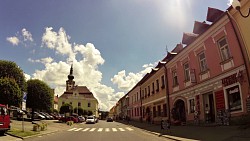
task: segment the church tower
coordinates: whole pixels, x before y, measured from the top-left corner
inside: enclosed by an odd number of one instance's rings
[[[73,79],[74,79],[73,72],[73,65],[72,63],[70,70],[70,74],[68,76],[68,80],[66,82],[66,91],[70,90],[74,88],[75,82]]]

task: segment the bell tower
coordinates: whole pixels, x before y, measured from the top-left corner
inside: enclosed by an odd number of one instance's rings
[[[70,90],[74,88],[75,82],[73,79],[74,79],[73,72],[73,65],[72,63],[70,70],[70,74],[68,76],[68,80],[66,82],[66,91]]]

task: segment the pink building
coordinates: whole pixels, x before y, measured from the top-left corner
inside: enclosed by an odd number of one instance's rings
[[[205,22],[195,22],[193,30],[193,33],[184,33],[182,43],[187,45],[182,51],[166,64],[168,72],[168,79],[169,87],[172,122],[181,123],[197,121],[195,119],[206,122],[219,122],[221,113],[225,112],[229,116],[234,117],[246,113],[246,101],[248,94],[248,79],[241,50],[235,33],[232,25],[226,12],[211,8],[208,8],[207,20],[213,24],[208,24]]]

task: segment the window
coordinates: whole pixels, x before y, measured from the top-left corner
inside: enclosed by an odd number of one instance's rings
[[[158,116],[161,116],[161,105],[159,105],[158,104],[157,109]]]
[[[236,86],[226,89],[228,102],[230,112],[231,111],[235,111],[242,110],[241,96],[240,93],[239,85],[236,85]]]
[[[175,69],[172,73],[173,75],[173,86],[177,86],[178,84],[178,82],[177,73]]]
[[[163,116],[166,117],[167,115],[167,108],[166,104],[163,104]]]
[[[154,82],[152,84],[152,94],[154,94],[155,93]]]
[[[81,102],[78,102],[78,107],[81,107]]]
[[[154,105],[153,110],[153,117],[156,117],[156,107]]]
[[[195,104],[194,99],[190,99],[189,102],[189,104],[190,108],[189,106],[190,112],[190,113],[194,113],[195,109]]]
[[[148,86],[148,96],[150,96],[150,86]]]
[[[62,101],[62,105],[66,104],[64,103],[66,102]]]
[[[156,92],[160,91],[159,90],[159,80],[157,78],[156,83]]]
[[[143,100],[144,98],[144,90],[141,90],[142,98]]]
[[[145,88],[145,99],[147,96],[147,88]]]
[[[89,101],[88,103],[88,107],[91,107],[91,103]]]
[[[189,81],[190,79],[190,72],[189,65],[190,64],[186,63],[183,65],[184,69],[184,73],[185,81]]]
[[[201,72],[203,72],[207,70],[207,66],[206,61],[205,54],[206,53],[202,52],[197,56],[199,56],[200,68]]]
[[[161,76],[161,80],[162,84],[161,87],[162,89],[165,88],[165,81],[164,76],[165,75]]]
[[[222,61],[228,60],[230,57],[231,56],[229,50],[227,41],[225,37],[224,37],[218,41],[218,45],[220,49],[220,52]]]
[[[70,105],[72,105],[72,102],[70,102]]]

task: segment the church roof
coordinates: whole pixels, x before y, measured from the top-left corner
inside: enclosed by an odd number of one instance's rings
[[[78,91],[79,95],[81,95],[85,97],[86,98],[96,98],[94,96],[86,86],[76,86],[72,89],[64,92],[63,95],[59,96],[63,98],[67,98],[72,95],[73,95],[74,90],[75,91]]]

